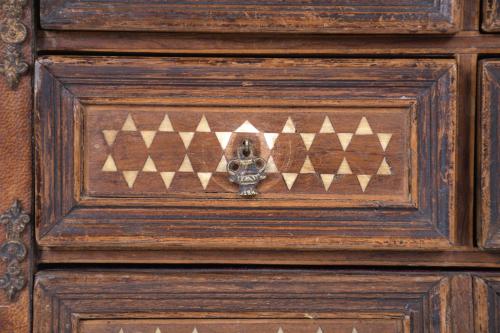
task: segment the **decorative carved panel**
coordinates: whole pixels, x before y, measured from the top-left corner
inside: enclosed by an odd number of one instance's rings
[[[288,270],[194,270],[121,271],[46,271],[38,274],[35,291],[35,333],[79,332],[84,333],[160,333],[168,332],[191,333],[230,332],[255,333],[259,332],[280,333],[438,333],[465,332],[467,325],[461,324],[462,320],[471,321],[468,313],[471,309],[458,295],[472,283],[467,276],[446,274],[378,272],[359,272]]]
[[[219,0],[207,2],[184,0],[171,1],[161,0],[147,3],[142,0],[124,1],[112,1],[64,0],[60,1],[42,0],[40,4],[41,12],[41,24],[43,29],[74,30],[154,31],[185,32],[272,32],[288,33],[292,32],[319,33],[451,33],[458,32],[462,0],[331,0],[326,2],[318,0],[304,1],[296,0],[280,1],[276,0],[264,2],[256,1]]]
[[[189,58],[92,58],[48,57],[39,62],[37,88],[39,121],[37,130],[40,212],[38,239],[42,246],[144,248],[192,247],[269,248],[445,248],[457,243],[460,231],[456,227],[456,109],[455,64],[453,60],[353,60]],[[256,187],[260,194],[251,199],[240,198],[237,185],[229,181],[225,166],[245,137],[253,142],[257,155],[267,160],[267,178]]]

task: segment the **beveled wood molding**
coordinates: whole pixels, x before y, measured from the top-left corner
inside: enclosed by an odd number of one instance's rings
[[[16,89],[19,83],[20,76],[28,72],[29,66],[23,59],[22,50],[22,43],[27,39],[28,31],[27,27],[22,22],[23,15],[27,0],[5,0],[2,4],[2,11],[4,15],[0,28],[0,37],[5,45],[3,61],[3,64],[0,64],[0,73],[4,75],[8,86],[12,89]]]

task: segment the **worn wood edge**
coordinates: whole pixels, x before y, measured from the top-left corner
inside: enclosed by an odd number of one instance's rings
[[[93,264],[119,264],[123,263],[136,264],[217,264],[286,265],[339,266],[366,266],[375,265],[383,267],[399,266],[410,267],[500,268],[500,253],[482,251],[470,248],[466,248],[448,251],[398,251],[384,250],[357,251],[349,250],[327,251],[306,251],[288,250],[284,251],[262,250],[213,250],[208,249],[170,250],[150,250],[146,249],[124,250],[111,249],[107,250],[97,249],[76,250],[68,249],[54,249],[42,247],[38,253],[38,262],[45,264],[70,263]]]

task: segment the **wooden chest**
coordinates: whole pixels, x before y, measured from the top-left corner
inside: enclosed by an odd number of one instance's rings
[[[500,13],[498,0],[212,0],[43,0],[32,2],[4,0],[0,12],[1,80],[0,166],[0,224],[0,333],[267,333],[500,333],[497,298],[500,288],[500,148]]]

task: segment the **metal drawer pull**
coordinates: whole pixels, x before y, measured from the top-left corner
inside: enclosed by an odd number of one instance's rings
[[[254,151],[252,143],[249,139],[245,139],[237,150],[237,157],[228,162],[227,169],[230,181],[239,185],[239,194],[244,197],[249,197],[257,195],[256,187],[260,181],[266,178],[266,168],[267,162],[262,158],[254,156]]]

